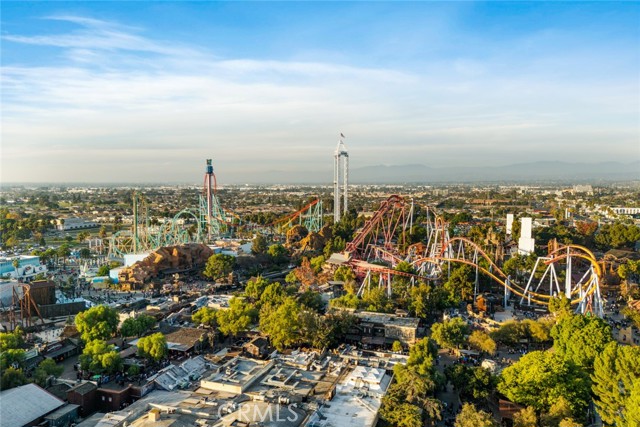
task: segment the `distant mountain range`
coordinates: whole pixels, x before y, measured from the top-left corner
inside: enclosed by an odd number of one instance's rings
[[[588,182],[640,180],[640,161],[630,163],[610,162],[592,163],[573,163],[557,161],[543,161],[502,166],[454,167],[433,167],[420,164],[394,165],[379,165],[350,169],[350,183],[358,184],[373,183],[390,184],[413,183],[493,182]],[[257,176],[245,177],[245,179],[255,182],[274,183],[331,183],[332,175],[324,171],[305,171],[303,178],[300,171],[270,171]]]

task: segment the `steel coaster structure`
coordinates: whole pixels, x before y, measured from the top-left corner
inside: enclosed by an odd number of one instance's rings
[[[298,210],[290,214],[285,215],[268,224],[264,225],[249,223],[244,225],[244,228],[254,230],[268,235],[275,234],[285,234],[288,230],[296,225],[302,225],[310,232],[319,232],[324,226],[324,212],[322,200],[320,198],[316,198]]]
[[[520,296],[520,304],[548,306],[552,297],[564,294],[579,313],[590,312],[599,316],[603,316],[603,307],[600,289],[601,268],[593,253],[586,248],[576,245],[567,245],[551,248],[547,256],[538,258],[529,278],[524,286],[506,274],[479,245],[464,237],[449,237],[447,224],[437,213],[425,223],[428,233],[427,242],[412,245],[404,250],[403,241],[408,224],[412,224],[413,204],[394,194],[387,199],[347,245],[344,255],[362,283],[358,291],[359,295],[370,286],[372,277],[378,277],[378,286],[385,286],[390,296],[392,276],[408,276],[412,285],[418,280],[437,280],[450,271],[451,263],[466,264],[475,269],[474,298],[478,295],[480,274],[488,277],[503,288],[505,307],[512,295]],[[417,274],[400,272],[394,269],[402,261],[409,262]],[[382,262],[385,266],[374,264]]]
[[[318,232],[323,226],[323,212],[322,201],[318,197],[303,207],[295,212],[284,216],[268,225],[281,234],[286,233],[286,231],[296,225],[296,219],[298,225],[302,225],[310,232]]]
[[[122,230],[113,234],[109,240],[109,258],[120,258],[127,254],[152,251],[161,247],[189,243],[209,243],[229,233],[239,223],[230,217],[237,217],[222,208],[217,196],[217,181],[214,173],[211,159],[207,159],[202,192],[199,196],[197,207],[184,209],[179,212],[171,219],[158,226],[151,225],[148,213],[148,206],[141,195],[136,192],[132,195],[133,203],[133,222],[130,230]]]

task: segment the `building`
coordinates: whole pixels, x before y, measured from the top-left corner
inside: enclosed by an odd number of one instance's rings
[[[67,400],[68,402],[79,406],[79,414],[84,417],[85,417],[93,413],[97,408],[97,390],[98,388],[96,384],[91,382],[85,382],[71,388],[67,392]]]
[[[361,343],[367,346],[376,347],[390,347],[394,341],[399,341],[405,346],[413,345],[417,339],[419,323],[419,318],[403,317],[392,314],[369,312],[353,312],[353,314],[360,320],[354,328],[350,329],[347,338],[348,341]]]
[[[520,237],[518,243],[518,253],[524,255],[529,255],[535,251],[535,241],[532,237],[532,218],[528,217],[523,217],[525,218],[521,218],[521,224]]]
[[[254,357],[259,358],[264,358],[269,354],[270,346],[267,338],[258,336],[254,338],[249,342],[243,345],[243,350],[248,354]]]
[[[34,426],[39,424],[43,421],[45,417],[64,405],[64,402],[38,386],[34,384],[28,384],[0,392],[0,427],[19,427]]]
[[[201,387],[205,389],[220,392],[224,392],[234,394],[242,394],[255,382],[268,372],[275,363],[275,361],[263,361],[238,357],[234,357],[222,366],[220,370],[207,378],[201,380]]]
[[[0,258],[0,276],[23,280],[28,280],[41,273],[44,274],[47,272],[47,267],[40,263],[40,259],[38,256],[24,255],[7,258]],[[16,260],[18,260],[19,264],[17,268],[13,265]]]
[[[374,427],[378,420],[382,399],[385,394],[392,378],[383,369],[361,366],[356,366],[336,387],[335,393],[331,401],[319,408],[311,417],[307,425],[313,427],[347,426],[356,427]]]
[[[51,281],[40,280],[38,281],[34,281],[26,285],[29,290],[31,298],[34,302],[40,306],[43,305],[50,305],[56,303],[55,288],[55,283]]]
[[[80,218],[75,217],[71,217],[58,220],[57,229],[61,231],[66,231],[77,230],[82,229],[95,228],[100,226],[100,224]]]

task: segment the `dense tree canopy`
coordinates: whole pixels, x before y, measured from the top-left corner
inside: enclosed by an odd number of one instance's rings
[[[229,308],[225,310],[219,310],[217,313],[217,319],[219,331],[226,335],[230,335],[234,336],[249,329],[252,324],[257,320],[258,312],[256,308],[251,304],[238,297],[230,298],[229,304]]]
[[[261,276],[256,276],[258,277],[251,278],[247,283],[245,287],[245,295],[249,298],[255,301],[259,300],[262,294],[265,290],[269,284],[269,281]]]
[[[457,416],[455,422],[455,427],[496,427],[499,425],[494,420],[490,414],[484,411],[477,410],[473,404],[467,403],[463,404],[461,412]]]
[[[222,280],[227,278],[233,271],[237,259],[233,255],[215,254],[208,258],[203,274],[203,275],[214,280]]]
[[[91,308],[76,315],[75,322],[76,327],[82,338],[86,342],[97,340],[105,340],[111,338],[116,332],[119,322],[119,313],[114,309],[105,305],[91,307]]]
[[[525,355],[516,363],[503,371],[498,386],[498,391],[514,402],[533,407],[539,411],[548,411],[552,404],[561,397],[566,398],[569,402],[572,412],[576,416],[581,416],[586,413],[586,409],[590,400],[589,390],[590,384],[588,376],[573,362],[565,359],[562,355],[548,351],[534,351]]]
[[[33,378],[36,383],[42,387],[44,387],[46,383],[47,378],[50,376],[59,377],[62,373],[65,367],[56,365],[55,360],[49,359],[44,359],[38,366],[35,370],[33,374]]]
[[[138,355],[140,356],[157,362],[167,356],[168,352],[167,342],[164,334],[159,332],[148,336],[140,338],[137,343],[138,351]]]
[[[282,350],[300,342],[301,341],[302,333],[300,326],[300,315],[303,309],[293,297],[286,297],[282,303],[276,307],[264,307],[260,314],[260,327],[261,331],[269,336],[272,345],[279,350]]]
[[[216,325],[217,310],[213,308],[205,306],[201,308],[192,314],[192,321],[197,324],[201,324],[212,327]]]
[[[491,355],[495,354],[497,346],[495,342],[487,333],[482,331],[476,330],[469,336],[469,345],[473,348],[481,352],[485,352]]]
[[[576,315],[562,317],[550,332],[554,340],[554,350],[565,357],[578,365],[588,369],[593,365],[593,361],[596,355],[601,353],[609,342],[613,341],[613,338],[610,326],[602,319],[594,316]]]
[[[140,316],[125,319],[122,324],[120,328],[120,332],[123,337],[136,336],[140,337],[154,327],[156,322],[155,318],[149,315],[141,314]]]
[[[630,420],[640,418],[640,406],[632,403],[640,400],[638,393],[640,378],[640,347],[634,346],[621,346],[611,341],[602,352],[596,355],[593,365],[592,383],[592,390],[595,396],[594,400],[598,412],[605,423],[618,426],[633,425]]]
[[[22,385],[26,384],[28,382],[26,378],[22,369],[18,369],[10,367],[3,371],[0,377],[0,390],[5,390]]]
[[[105,373],[110,374],[122,369],[122,360],[119,354],[115,349],[115,346],[107,344],[107,341],[97,339],[87,343],[82,353],[79,358],[82,370],[88,370],[94,373]]]
[[[431,328],[432,331],[431,336],[434,341],[442,348],[457,348],[465,342],[465,337],[468,333],[469,329],[466,323],[463,319],[456,317],[457,318],[448,319],[441,323],[434,323]]]

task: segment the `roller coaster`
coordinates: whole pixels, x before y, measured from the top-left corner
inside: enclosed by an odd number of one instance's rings
[[[407,277],[412,285],[418,280],[437,280],[450,270],[451,264],[461,264],[471,266],[475,271],[474,300],[478,293],[481,273],[503,289],[505,307],[513,296],[519,299],[519,304],[547,306],[553,297],[564,294],[579,313],[590,312],[599,316],[603,316],[603,309],[600,285],[602,274],[599,262],[589,249],[576,245],[553,245],[546,256],[538,257],[526,281],[507,275],[479,245],[464,237],[450,237],[447,222],[431,208],[426,207],[427,218],[424,224],[428,236],[426,241],[407,246],[406,239],[413,221],[414,202],[394,194],[381,203],[380,207],[348,243],[342,257],[361,281],[358,293],[371,286],[371,277],[377,277],[378,286],[386,287],[389,297],[391,293],[391,283],[394,276]],[[395,269],[400,262],[408,263],[415,273],[402,272]]]
[[[109,239],[109,258],[121,258],[126,254],[148,252],[161,247],[189,243],[212,243],[218,238],[231,236],[234,230],[241,228],[250,231],[268,234],[285,234],[287,230],[297,224],[302,225],[310,232],[318,232],[324,225],[323,218],[324,214],[322,200],[317,197],[300,209],[284,216],[267,225],[259,225],[244,221],[236,214],[222,207],[217,196],[217,181],[210,158],[207,161],[202,192],[199,196],[197,207],[183,209],[172,218],[166,220],[160,224],[151,222],[149,214],[149,207],[143,196],[135,192],[132,197],[133,219],[131,228],[115,232]]]

